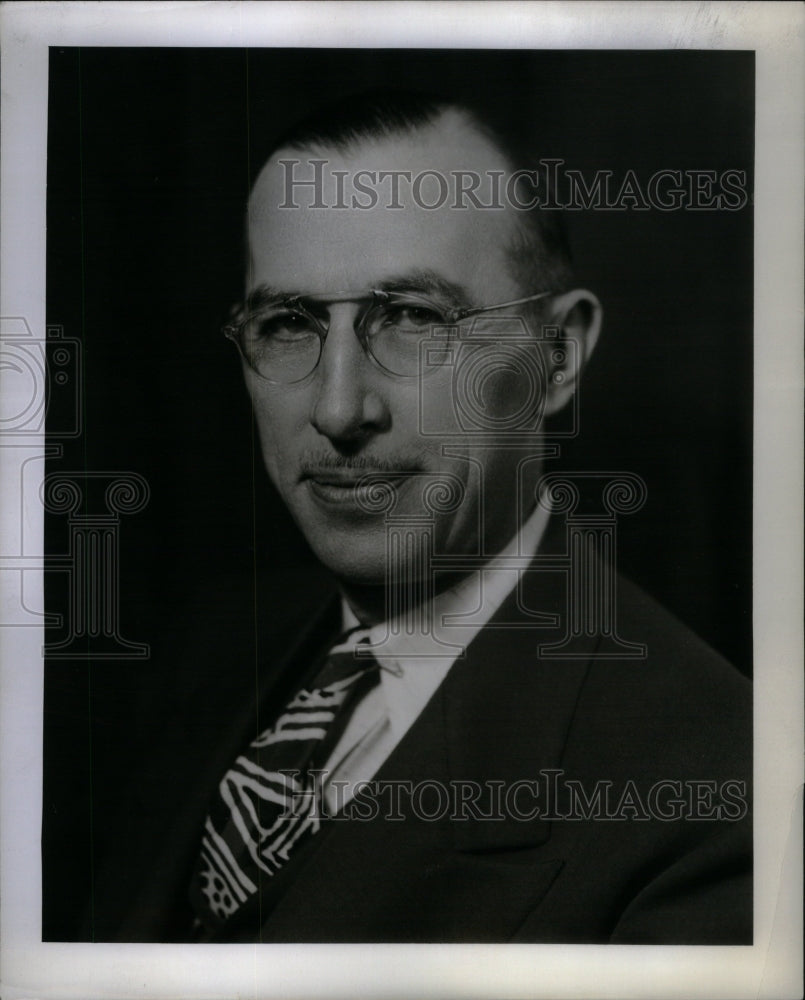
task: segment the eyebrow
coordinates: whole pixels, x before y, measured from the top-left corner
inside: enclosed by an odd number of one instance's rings
[[[411,291],[431,295],[437,295],[446,300],[448,304],[456,308],[465,308],[471,306],[471,298],[466,288],[459,284],[449,281],[431,269],[414,269],[403,274],[398,277],[390,278],[379,282],[373,287],[385,291]]]
[[[366,291],[376,290],[392,292],[416,292],[441,298],[450,306],[458,309],[470,307],[472,303],[469,293],[462,285],[448,280],[431,269],[413,269],[397,276],[387,278],[368,284]],[[276,305],[290,298],[305,298],[306,294],[311,294],[298,289],[281,289],[266,283],[260,283],[246,295],[245,304],[247,310],[252,311],[268,306]],[[333,294],[341,293],[342,289],[332,289]]]
[[[244,300],[246,309],[252,311],[267,306],[279,304],[286,299],[303,295],[302,291],[282,290],[262,282],[248,292]]]

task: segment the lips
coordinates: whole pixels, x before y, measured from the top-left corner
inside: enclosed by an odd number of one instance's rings
[[[358,509],[362,509],[359,494],[365,492],[365,488],[359,488],[353,483],[333,483],[311,478],[308,482],[310,490],[317,499],[329,505],[346,505]]]
[[[377,490],[385,483],[394,483],[396,488],[410,473],[406,470],[396,470],[392,472],[386,469],[372,468],[337,467],[306,470],[301,477],[312,495],[319,503],[328,507],[337,507],[367,514],[377,513]]]

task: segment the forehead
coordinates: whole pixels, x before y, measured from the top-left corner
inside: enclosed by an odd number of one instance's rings
[[[327,292],[364,289],[414,271],[430,271],[452,284],[468,289],[479,301],[487,296],[517,291],[508,267],[507,252],[516,228],[511,208],[478,209],[466,198],[457,198],[457,185],[469,185],[468,177],[480,177],[477,197],[483,205],[490,203],[491,172],[507,172],[510,168],[501,152],[457,112],[449,112],[430,125],[409,133],[363,140],[344,152],[326,146],[312,150],[279,150],[267,163],[258,178],[249,201],[248,232],[250,255],[249,287],[264,284],[287,291]],[[316,179],[316,186],[296,183]],[[326,161],[314,167],[313,160]]]

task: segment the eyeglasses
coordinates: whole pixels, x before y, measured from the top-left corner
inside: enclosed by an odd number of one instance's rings
[[[547,291],[502,303],[465,309],[452,309],[421,293],[372,290],[367,292],[346,292],[324,295],[290,296],[239,317],[236,322],[223,326],[223,333],[236,344],[244,360],[257,375],[271,383],[289,385],[306,379],[317,368],[329,327],[328,308],[335,303],[367,303],[355,325],[355,333],[365,352],[372,362],[387,375],[406,378],[420,374],[420,345],[431,337],[434,328],[454,325],[471,316],[536,301],[554,293]]]

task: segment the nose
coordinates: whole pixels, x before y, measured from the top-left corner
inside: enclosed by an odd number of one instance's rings
[[[383,387],[380,383],[382,377],[366,354],[356,334],[355,327],[359,310],[355,304],[341,303],[331,306],[329,329],[322,348],[322,354],[314,376],[315,392],[311,413],[311,422],[318,432],[327,437],[336,447],[355,446],[375,434],[386,430],[390,424],[390,415]]]

